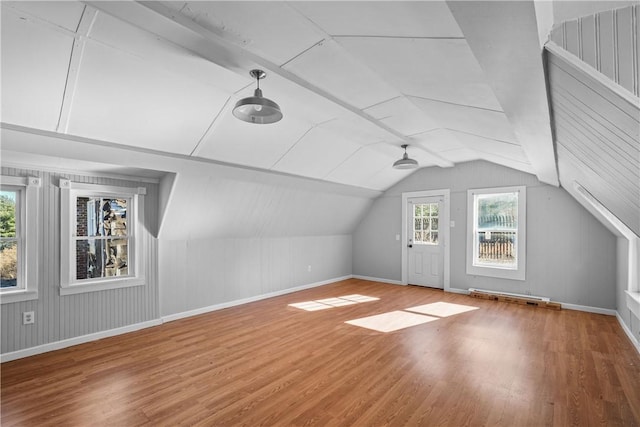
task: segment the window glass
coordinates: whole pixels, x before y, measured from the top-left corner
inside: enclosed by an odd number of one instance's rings
[[[504,268],[517,268],[517,250],[518,210],[518,192],[490,194],[480,194],[475,196],[475,217],[474,222],[475,226],[474,241],[474,265],[498,265]]]
[[[19,234],[17,228],[20,225],[17,217],[17,204],[19,201],[19,191],[15,190],[2,189],[0,192],[0,288],[16,288],[20,286],[19,279]]]
[[[471,189],[467,191],[467,249],[466,268],[467,274],[515,280],[526,280],[526,186],[507,187],[480,189]]]
[[[123,276],[128,276],[129,258],[129,244],[127,208],[130,204],[128,198],[110,198],[87,196],[78,196],[75,203],[76,211],[76,280],[81,280]]]

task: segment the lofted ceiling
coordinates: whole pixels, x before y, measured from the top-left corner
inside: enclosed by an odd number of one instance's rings
[[[408,154],[424,167],[451,167],[460,162],[482,159],[536,175],[543,182],[558,186],[541,51],[539,14],[533,1],[501,2],[492,1],[292,2],[199,1],[189,2],[2,2],[1,36],[2,72],[2,123],[29,132],[47,132],[179,157],[203,159],[299,176],[380,191],[385,190],[412,172],[392,169],[391,164],[402,155],[401,144],[409,144]],[[279,103],[285,118],[276,124],[256,125],[238,121],[230,112],[238,100],[253,93],[255,83],[248,74],[253,67],[266,70],[267,78],[260,83],[265,96]],[[107,163],[114,159],[94,159]]]

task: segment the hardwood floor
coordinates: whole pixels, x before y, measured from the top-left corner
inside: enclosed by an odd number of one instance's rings
[[[238,425],[449,426],[570,426],[609,425],[640,426],[640,358],[614,317],[566,310],[558,311],[484,300],[413,286],[403,287],[354,279],[173,322],[140,331],[1,364],[1,426],[74,426],[199,425],[234,426]],[[441,301],[479,308],[388,333],[344,323],[351,320]],[[376,300],[315,311],[304,311],[287,304],[351,294],[380,298]]]

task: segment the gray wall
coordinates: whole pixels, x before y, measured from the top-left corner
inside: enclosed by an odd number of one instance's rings
[[[196,240],[161,240],[159,254],[161,300],[160,307],[161,315],[165,316],[272,293],[350,275],[352,266],[352,247],[350,234],[330,236],[312,236],[269,238],[239,238]]]
[[[125,181],[121,180],[9,168],[3,167],[2,174],[12,176],[36,176],[42,179],[39,197],[39,208],[42,220],[40,225],[39,270],[38,300],[1,304],[1,354],[80,336],[143,322],[158,318],[157,242],[153,236],[157,228],[158,184]],[[78,182],[134,187],[144,186],[148,189],[145,198],[145,226],[141,233],[147,248],[145,263],[147,284],[142,286],[64,296],[59,296],[60,258],[60,191],[58,185],[60,177]],[[35,311],[35,325],[22,325],[22,315],[24,311]]]
[[[353,274],[401,281],[401,244],[395,240],[395,234],[401,234],[401,196],[403,192],[440,189],[451,189],[451,220],[456,222],[451,231],[451,287],[461,289],[478,288],[546,296],[555,301],[586,306],[610,309],[616,309],[616,238],[564,190],[539,183],[534,176],[485,162],[480,161],[459,164],[449,169],[429,168],[421,169],[384,193],[373,205],[353,234]],[[466,275],[466,244],[467,190],[473,188],[487,188],[514,185],[527,185],[527,265],[525,282]]]

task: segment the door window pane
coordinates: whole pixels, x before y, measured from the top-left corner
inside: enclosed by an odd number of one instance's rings
[[[416,204],[414,207],[414,243],[419,244],[438,244],[437,222],[438,220],[438,203],[426,203],[424,204]],[[422,231],[419,234],[418,231]]]

